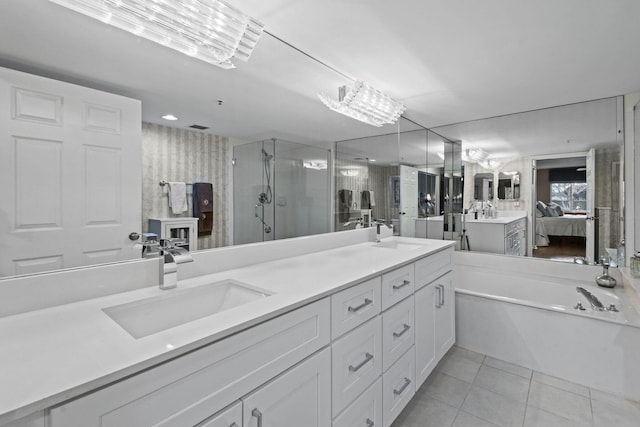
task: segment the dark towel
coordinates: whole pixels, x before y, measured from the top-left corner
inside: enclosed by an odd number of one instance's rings
[[[338,193],[339,198],[338,213],[339,222],[343,223],[348,221],[350,214],[349,212],[351,207],[352,199],[352,190],[342,189]]]
[[[370,192],[367,190],[365,190],[361,192],[361,209],[371,209],[370,198]]]
[[[198,236],[204,236],[211,235],[213,224],[213,189],[211,183],[198,182],[193,184],[193,189],[192,193],[193,199],[193,216],[199,219],[198,224]]]

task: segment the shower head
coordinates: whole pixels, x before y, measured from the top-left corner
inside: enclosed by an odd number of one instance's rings
[[[272,154],[268,154],[264,148],[263,147],[262,152],[264,159],[268,161],[272,159],[273,157],[273,155]]]

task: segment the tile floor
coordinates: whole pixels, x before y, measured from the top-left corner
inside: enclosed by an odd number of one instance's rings
[[[640,427],[640,403],[626,400],[619,397],[572,383],[458,347],[453,347],[443,359],[391,427],[582,427]]]

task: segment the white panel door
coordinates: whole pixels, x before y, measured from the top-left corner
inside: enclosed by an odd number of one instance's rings
[[[435,288],[436,284],[432,283],[424,287],[415,293],[415,341],[416,363],[416,388],[421,386],[435,367],[437,363],[435,344]]]
[[[131,232],[141,232],[141,110],[139,101],[0,67],[0,276],[34,273],[48,270],[130,259],[140,257],[140,251],[128,237]]]
[[[289,426],[326,427],[331,424],[331,379],[330,375],[331,359],[330,349],[327,348],[309,359],[278,377],[243,399],[243,427],[280,427]]]
[[[435,296],[435,343],[436,359],[440,360],[453,345],[455,342],[455,295],[452,281],[453,273],[450,272],[436,280],[430,286],[434,286]]]
[[[400,168],[400,205],[399,209],[400,229],[401,236],[410,237],[415,237],[415,220],[418,216],[418,170],[412,167],[401,165]]]
[[[598,262],[595,258],[595,187],[595,149],[590,149],[587,154],[586,159],[587,198],[586,207],[587,211],[586,228],[586,256],[589,261]]]

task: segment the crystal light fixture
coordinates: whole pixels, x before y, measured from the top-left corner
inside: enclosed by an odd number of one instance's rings
[[[247,62],[263,31],[263,24],[239,11],[239,10],[220,0],[48,0],[52,2],[183,53],[225,69],[235,68],[231,61],[233,57]]]
[[[391,124],[396,122],[402,113],[406,110],[405,106],[378,90],[361,81],[356,81],[351,87],[343,86],[339,87],[339,100],[337,101],[323,94],[318,94],[318,96],[325,105],[332,110],[347,116],[374,126],[379,127],[385,124]]]

